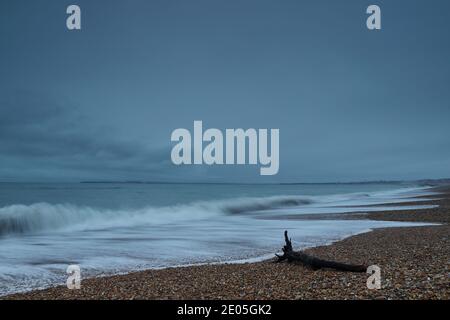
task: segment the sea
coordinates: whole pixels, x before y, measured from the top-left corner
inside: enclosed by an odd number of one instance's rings
[[[295,250],[328,244],[350,236],[382,227],[400,227],[420,225],[416,223],[358,220],[343,220],[333,214],[364,213],[385,210],[426,209],[433,206],[421,204],[431,196],[439,197],[430,187],[414,183],[394,183],[314,184],[201,184],[133,183],[0,183],[0,295],[39,289],[57,285],[65,285],[68,276],[67,269],[69,265],[79,265],[82,279],[91,277],[125,273],[140,270],[209,263],[245,263],[273,257],[283,246],[283,232],[288,229]],[[327,219],[316,219],[324,214],[332,216]]]

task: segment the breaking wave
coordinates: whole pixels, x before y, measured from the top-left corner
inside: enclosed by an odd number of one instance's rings
[[[197,202],[189,204],[163,207],[147,207],[139,209],[121,209],[113,210],[79,206],[68,204],[60,204],[38,203],[30,205],[17,204],[0,208],[0,236],[27,234],[71,229],[80,230],[86,230],[135,226],[153,224],[163,224],[188,220],[205,219],[226,215],[240,215],[272,209],[301,206],[313,203],[311,198],[295,196],[275,196],[266,198],[245,198],[226,200]]]

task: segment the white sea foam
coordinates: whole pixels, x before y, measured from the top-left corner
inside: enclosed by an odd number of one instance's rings
[[[309,214],[363,212],[386,210],[427,209],[434,207],[429,205],[399,206],[394,205],[379,207],[372,205],[385,203],[420,202],[429,198],[417,198],[427,189],[409,188],[409,189],[368,194],[363,193],[323,196],[302,196],[290,195],[259,198],[255,197],[213,201],[198,201],[190,204],[160,207],[146,207],[139,209],[101,209],[85,206],[78,206],[70,204],[60,204],[38,203],[30,205],[12,205],[0,208],[0,236],[58,231],[68,231],[100,229],[119,227],[131,227],[137,225],[154,225],[203,219],[211,219],[223,215],[243,215],[247,214],[284,213]]]
[[[423,208],[419,203],[427,199],[419,196],[433,194],[426,188],[403,188],[398,190],[340,194],[301,195],[289,194],[258,197],[253,196],[214,200],[192,201],[184,204],[144,206],[140,208],[107,209],[99,207],[68,204],[37,203],[3,206],[0,210],[0,294],[9,293],[65,283],[65,271],[68,264],[80,264],[83,277],[128,272],[134,270],[210,262],[247,261],[272,254],[282,246],[282,232],[287,228],[297,247],[308,247],[326,244],[369,229],[381,227],[418,225],[409,223],[376,221],[320,220],[283,220],[282,216],[287,212],[292,214],[329,213],[387,209],[376,204],[394,203],[393,208],[401,208],[398,203],[416,201],[417,205],[409,207]],[[280,215],[280,219],[270,220],[253,218],[268,215]],[[186,192],[192,193],[193,186],[185,187]]]

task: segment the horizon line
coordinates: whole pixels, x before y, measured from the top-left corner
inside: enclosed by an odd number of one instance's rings
[[[249,182],[228,182],[194,181],[189,182],[187,181],[151,181],[129,180],[94,180],[72,181],[19,181],[0,181],[1,184],[8,184],[6,183],[19,184],[33,183],[40,184],[51,183],[58,184],[56,183],[65,184],[175,184],[200,184],[223,185],[319,185],[342,184],[365,184],[386,183],[384,184],[393,183],[427,183],[440,182],[438,183],[446,182],[450,183],[450,178],[438,178],[434,179],[424,178],[423,179],[401,180],[370,180],[348,181],[339,181],[317,182],[257,182],[253,183]]]

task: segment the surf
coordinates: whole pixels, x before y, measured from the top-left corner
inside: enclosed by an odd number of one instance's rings
[[[11,205],[0,208],[0,237],[70,231],[97,230],[116,228],[132,228],[138,226],[154,226],[203,220],[216,220],[228,217],[251,216],[277,213],[281,214],[286,213],[304,214],[311,213],[336,213],[364,211],[379,211],[379,208],[367,206],[388,203],[397,203],[414,201],[420,202],[421,198],[410,199],[411,193],[403,190],[394,192],[341,194],[317,196],[291,195],[280,195],[264,197],[245,197],[215,200],[196,201],[184,204],[178,204],[167,206],[147,206],[136,209],[127,208],[117,209],[108,209],[68,204],[35,203],[30,205],[20,204]],[[399,210],[404,207],[391,206],[380,208],[384,210]],[[418,205],[410,208],[422,208]],[[410,192],[416,190],[411,188]]]

